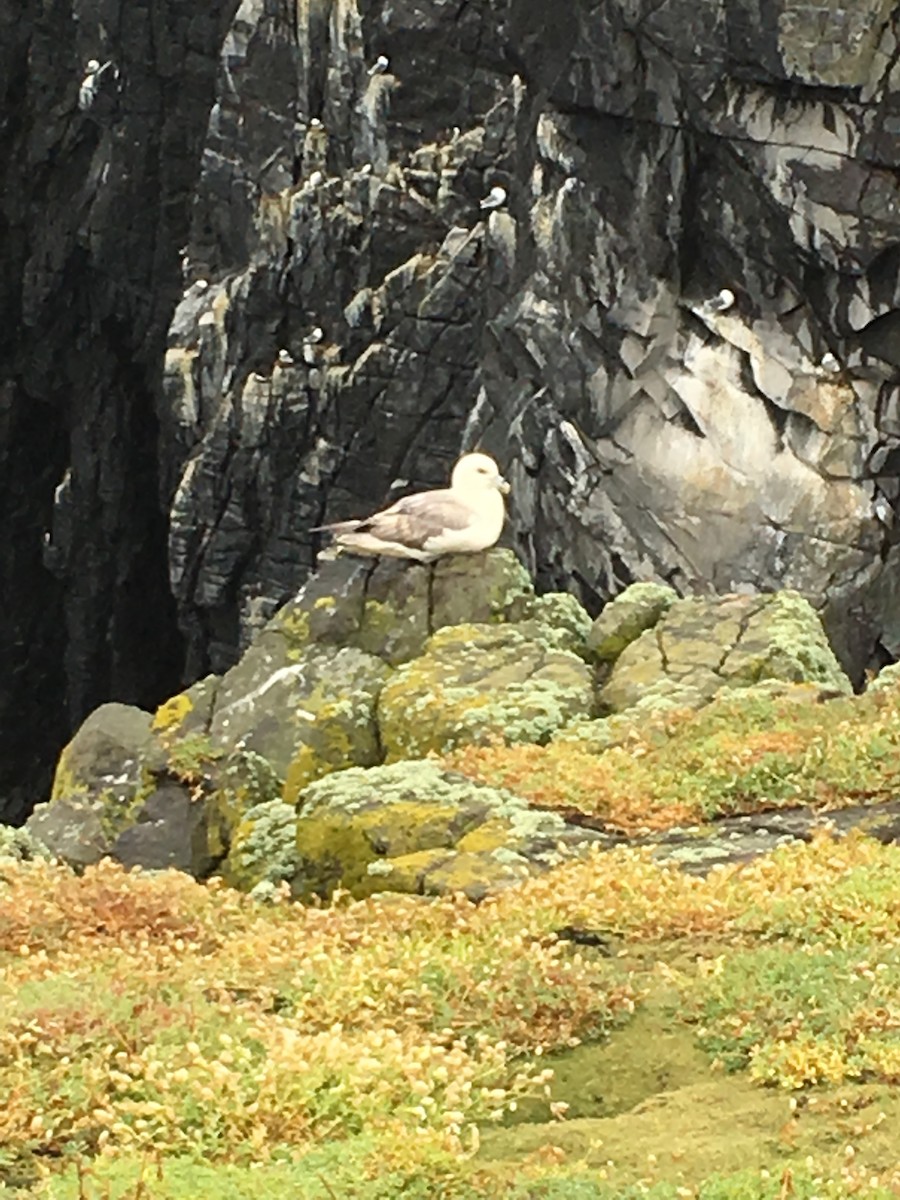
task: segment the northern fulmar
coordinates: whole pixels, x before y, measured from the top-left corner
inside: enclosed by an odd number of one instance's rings
[[[327,531],[333,534],[335,549],[365,556],[387,556],[428,562],[447,554],[477,552],[493,546],[498,540],[505,520],[504,495],[509,492],[509,485],[490,456],[482,453],[462,455],[453,469],[449,488],[421,492],[401,499],[389,507],[365,519],[345,521],[316,527],[315,531]]]

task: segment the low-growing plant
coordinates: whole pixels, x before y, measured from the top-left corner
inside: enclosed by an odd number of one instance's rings
[[[900,688],[859,697],[839,698],[823,703],[783,696],[723,693],[701,711],[664,714],[633,725],[620,735],[620,743],[596,753],[585,742],[561,741],[545,746],[466,746],[443,757],[446,765],[478,781],[508,788],[542,806],[586,813],[627,832],[667,828],[723,815],[802,804],[836,807],[894,796],[900,786]]]

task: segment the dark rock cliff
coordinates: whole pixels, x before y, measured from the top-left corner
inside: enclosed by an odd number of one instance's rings
[[[481,0],[249,0],[201,5],[150,0],[149,7],[0,1],[3,178],[0,235],[0,489],[4,527],[0,779],[9,818],[41,788],[54,750],[86,711],[105,698],[153,703],[186,679],[229,666],[252,632],[306,577],[317,547],[307,529],[321,518],[350,515],[407,487],[441,483],[460,446],[478,443],[497,455],[514,484],[509,537],[542,585],[575,591],[593,610],[635,578],[666,581],[682,592],[798,588],[819,606],[852,673],[900,649],[894,512],[899,490],[900,86],[895,5],[889,0],[726,0],[700,6],[688,0]],[[89,58],[104,67],[89,105],[79,107],[79,86]],[[479,206],[494,185],[508,194],[496,209]]]

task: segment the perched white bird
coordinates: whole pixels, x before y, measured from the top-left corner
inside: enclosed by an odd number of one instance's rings
[[[317,129],[323,128],[323,122],[318,118],[313,117],[309,123],[310,128]]]
[[[383,54],[378,56],[373,65],[369,68],[368,72],[369,76],[374,76],[385,73],[389,66],[389,59]]]
[[[294,359],[288,350],[284,348],[279,350],[278,357],[278,361],[282,366],[294,365]]]
[[[471,453],[460,457],[453,470],[449,488],[422,492],[401,499],[394,504],[366,519],[352,520],[316,527],[334,534],[336,549],[364,556],[385,556],[428,562],[447,554],[477,552],[493,546],[500,537],[505,519],[504,497],[509,491],[509,485],[491,456],[480,453]]]
[[[308,179],[309,186],[318,187],[323,182],[324,176],[322,170],[314,170],[310,175]]]
[[[80,85],[78,101],[80,110],[87,111],[91,107],[99,89],[99,77],[109,64],[102,68],[98,60],[93,58],[86,63],[85,74]]]
[[[712,312],[724,312],[731,308],[735,303],[735,294],[729,289],[725,288],[720,291],[717,296],[707,302],[706,308]]]
[[[309,344],[316,344],[321,342],[324,338],[324,332],[321,327],[315,326],[303,339],[304,343]]]
[[[481,200],[480,207],[483,210],[489,210],[498,208],[505,204],[507,200],[507,194],[506,189],[498,185],[494,185],[491,189],[488,195]]]

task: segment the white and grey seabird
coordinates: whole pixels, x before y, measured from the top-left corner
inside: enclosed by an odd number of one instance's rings
[[[507,200],[507,193],[506,189],[498,185],[494,185],[491,189],[487,196],[482,199],[479,206],[483,210],[489,210],[498,208],[504,205]]]
[[[504,496],[510,488],[492,457],[481,453],[471,453],[461,457],[454,467],[449,487],[408,496],[370,517],[320,526],[314,530],[333,533],[336,549],[363,556],[384,556],[428,562],[447,554],[477,552],[493,546],[500,537],[505,519]]]

